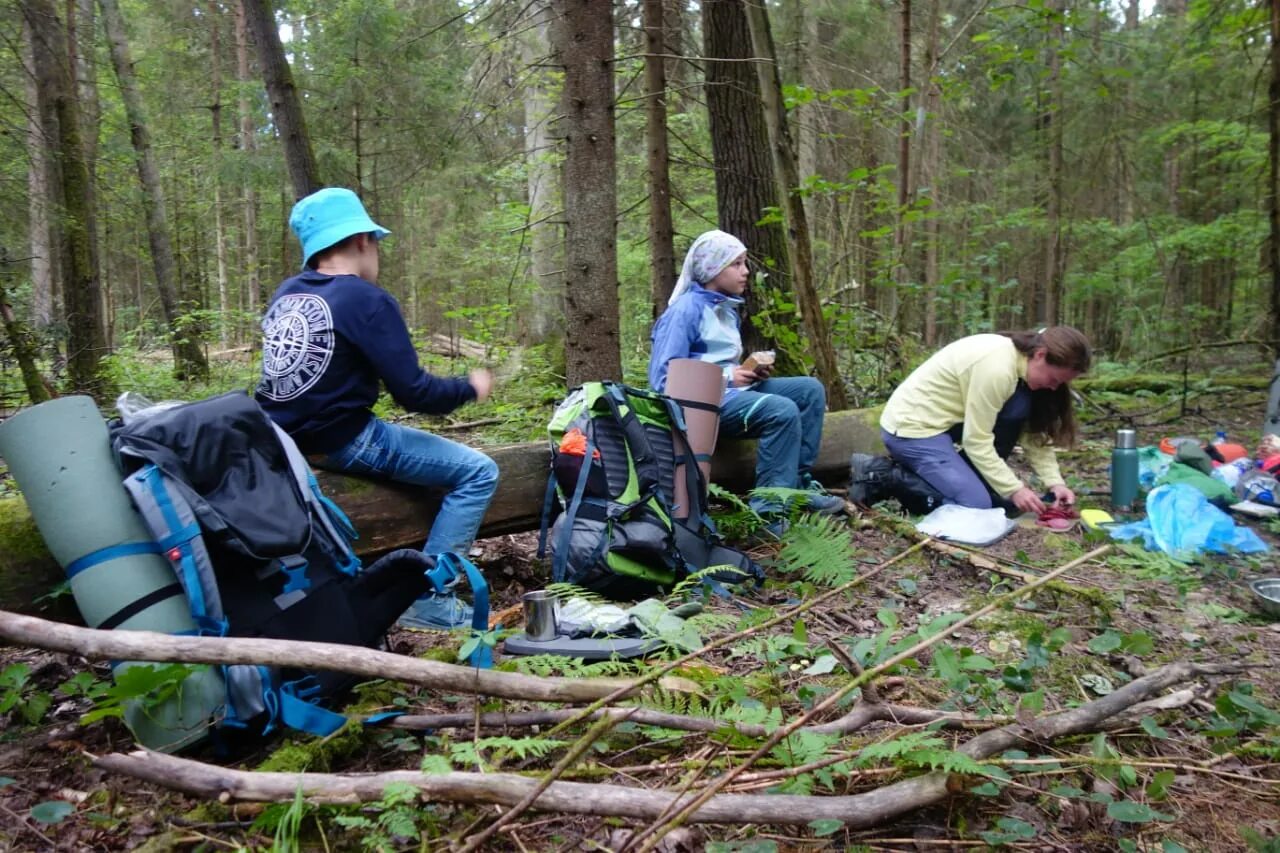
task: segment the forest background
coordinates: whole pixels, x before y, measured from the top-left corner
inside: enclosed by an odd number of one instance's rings
[[[747,345],[778,348],[792,369],[811,369],[827,382],[834,404],[880,400],[925,349],[972,332],[1063,321],[1084,329],[1109,364],[1142,362],[1173,348],[1231,339],[1275,339],[1275,125],[1273,5],[1221,0],[1117,5],[1079,0],[882,2],[483,2],[366,0],[261,2],[24,1],[0,11],[1,142],[0,279],[5,307],[5,362],[6,404],[17,405],[46,388],[171,393],[154,352],[172,349],[187,398],[203,393],[209,353],[256,349],[257,321],[274,285],[300,266],[286,217],[298,194],[321,185],[351,186],[394,236],[384,245],[381,283],[402,302],[411,330],[481,343],[483,360],[539,375],[553,386],[620,374],[641,382],[650,326],[692,237],[717,225],[745,238],[757,272],[750,304]],[[237,362],[220,375],[215,358],[214,388],[251,385],[257,369]]]
[[[1178,364],[1185,417],[1190,363],[1257,374],[1256,345],[1275,353],[1280,319],[1280,1],[1141,2],[940,0],[520,0],[20,0],[0,7],[0,406],[5,413],[54,393],[88,391],[107,407],[120,390],[190,400],[257,382],[260,315],[276,283],[301,265],[286,219],[296,198],[325,184],[352,187],[393,235],[383,244],[381,284],[397,297],[431,370],[458,373],[479,362],[497,368],[495,398],[468,413],[468,442],[531,440],[567,386],[608,376],[643,384],[649,332],[691,239],[717,225],[745,239],[755,270],[745,333],[748,349],[777,348],[785,369],[821,376],[833,407],[874,405],[932,348],[965,334],[1064,321],[1084,329],[1099,349],[1094,374],[1122,376]],[[910,660],[909,700],[1010,715],[1035,712],[1031,675],[1055,667],[1051,706],[1060,708],[1143,671],[1108,655],[1274,661],[1277,634],[1257,627],[1244,577],[1277,573],[1271,556],[1189,566],[1132,547],[1080,571],[1035,613],[1010,608],[945,650]],[[1196,849],[1242,849],[1250,826],[1273,837],[1277,715],[1240,680],[1190,717],[1141,723],[1149,739],[1094,737],[1084,758],[1090,790],[1055,787],[1053,808],[1023,808],[1036,795],[1020,780],[980,837],[995,845],[1058,828],[1081,834],[1078,849],[1175,849],[1160,811],[1177,767],[1223,779],[1216,787],[1179,783],[1177,832]],[[872,594],[847,597],[785,633],[740,642],[717,659],[712,700],[760,714],[795,713],[826,690],[814,650],[852,640],[850,673],[884,663],[980,597],[1035,568],[1076,565],[1090,541],[1028,530],[983,564],[935,554],[909,564]],[[816,585],[839,589],[879,556],[904,556],[897,521],[864,517],[853,526],[805,527],[778,555],[779,601],[808,600]],[[71,812],[61,793],[91,777],[53,739],[39,749],[15,740],[1,804],[34,839]],[[72,664],[13,647],[2,711],[39,724]],[[58,829],[61,850],[82,836],[102,850],[153,831],[147,819],[98,822],[92,803]],[[1252,429],[1259,401],[1240,402],[1210,375],[1192,428]],[[510,596],[544,585],[546,575],[519,543],[477,558]],[[404,831],[367,832],[364,814],[339,814],[370,850],[435,831],[435,812],[417,810]],[[879,755],[915,771],[956,757],[912,731]],[[1099,420],[1166,429],[1165,405],[1139,413],[1090,392]],[[1107,437],[1072,457],[1073,477],[1104,483]],[[808,764],[835,744],[787,756],[788,785],[813,786]],[[425,744],[391,733],[377,742],[436,760],[444,739]],[[1140,374],[1126,388],[1135,398],[1179,385]],[[67,728],[107,751],[119,727]],[[483,766],[466,736],[455,743],[457,767]],[[1275,667],[1260,667],[1258,696],[1274,705]],[[970,812],[949,812],[936,825],[964,835]],[[549,748],[552,741],[503,739],[493,750]],[[724,632],[739,616],[707,613],[702,626]],[[401,754],[382,748],[373,767],[389,767]],[[53,708],[65,723],[87,700]],[[1183,764],[1119,763],[1148,754]],[[815,821],[805,829],[829,835],[840,821]],[[154,812],[149,788],[129,799]],[[405,814],[388,798],[382,816]]]

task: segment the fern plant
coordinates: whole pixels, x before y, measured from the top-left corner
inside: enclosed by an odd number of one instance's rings
[[[566,741],[535,737],[514,738],[502,736],[456,742],[449,745],[450,759],[459,766],[471,766],[483,771],[495,769],[509,755],[521,760],[531,757],[542,757],[565,745]],[[493,755],[486,759],[485,755],[486,751],[492,751]]]
[[[893,739],[871,744],[859,752],[856,762],[859,766],[870,766],[879,762],[886,762],[903,769],[919,769],[936,770],[969,775],[985,775],[988,769],[973,758],[949,748],[947,741],[930,732],[912,732]]]
[[[837,586],[853,579],[857,574],[851,530],[841,517],[806,515],[790,528],[778,556],[777,567],[781,573],[801,573],[804,579],[813,583],[828,586]]]

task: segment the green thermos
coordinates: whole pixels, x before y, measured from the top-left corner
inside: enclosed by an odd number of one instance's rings
[[[1138,456],[1135,430],[1130,428],[1117,429],[1111,461],[1111,502],[1114,509],[1126,511],[1131,510],[1138,493]]]

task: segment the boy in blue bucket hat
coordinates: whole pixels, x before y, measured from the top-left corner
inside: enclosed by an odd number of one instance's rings
[[[476,450],[427,432],[381,421],[371,412],[383,384],[398,404],[412,412],[444,415],[473,400],[485,400],[493,382],[488,370],[475,369],[465,378],[442,378],[427,373],[421,366],[396,299],[376,285],[379,269],[378,242],[391,233],[371,219],[355,192],[341,188],[325,188],[298,201],[292,211],[289,224],[301,243],[304,269],[278,286],[262,323],[264,337],[262,376],[254,397],[273,420],[288,432],[317,468],[382,477],[398,482],[448,489],[422,550],[433,555],[445,552],[467,553],[497,487],[498,469],[493,460]],[[406,627],[451,628],[470,624],[471,609],[452,592],[420,598],[399,620]]]

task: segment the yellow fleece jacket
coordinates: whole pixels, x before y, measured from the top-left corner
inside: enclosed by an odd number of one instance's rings
[[[961,446],[979,473],[995,492],[1006,499],[1024,485],[995,451],[993,429],[999,411],[1014,392],[1019,379],[1026,379],[1027,359],[1006,336],[992,334],[980,334],[960,339],[942,348],[913,371],[893,392],[880,417],[880,427],[901,438],[927,438],[945,432],[958,423],[964,423]],[[1024,435],[1021,441],[1030,465],[1046,487],[1063,483],[1054,450],[1046,441]]]

